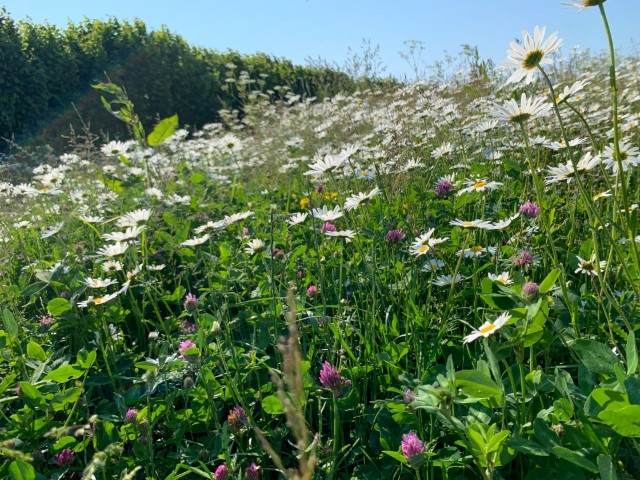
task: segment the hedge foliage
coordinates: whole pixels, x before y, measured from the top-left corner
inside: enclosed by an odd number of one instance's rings
[[[288,86],[293,94],[319,97],[353,90],[354,82],[347,74],[328,68],[314,68],[295,65],[290,61],[262,54],[244,55],[231,50],[223,53],[189,45],[183,38],[164,27],[157,31],[149,31],[144,23],[137,19],[131,23],[112,18],[106,21],[85,19],[77,24],[71,23],[63,30],[48,24],[35,24],[28,21],[15,22],[4,8],[0,12],[0,136],[34,144],[51,143],[61,145],[61,135],[68,135],[71,125],[77,132],[82,126],[81,118],[96,132],[109,132],[112,138],[125,136],[125,130],[103,109],[98,92],[90,86],[108,80],[125,87],[144,125],[150,129],[157,120],[178,113],[181,123],[197,127],[219,120],[218,111],[222,109],[242,109],[242,97],[231,78],[248,80],[249,89],[271,92],[274,97],[285,94],[283,90],[273,87]]]

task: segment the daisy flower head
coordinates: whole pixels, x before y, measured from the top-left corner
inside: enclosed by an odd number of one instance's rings
[[[595,252],[588,261],[576,255],[578,262],[578,267],[575,271],[575,273],[582,273],[596,276],[604,269],[606,265],[606,261],[597,262]]]
[[[608,191],[598,193],[593,196],[592,199],[594,201],[598,200],[600,198],[604,197],[608,197],[612,196],[612,195],[610,190],[606,190]]]
[[[524,41],[524,46],[515,41],[510,42],[510,47],[507,53],[507,60],[502,64],[506,67],[516,69],[507,81],[507,84],[518,82],[524,78],[526,84],[530,83],[534,80],[535,69],[542,65],[548,65],[553,63],[550,55],[558,50],[562,44],[562,40],[557,38],[557,32],[552,33],[546,40],[543,40],[546,31],[546,27],[541,28],[536,25],[532,37],[528,32],[524,31],[522,33]]]
[[[490,230],[493,226],[492,222],[476,219],[478,220],[466,221],[458,219],[454,219],[456,220],[450,222],[450,225],[455,226],[459,226],[465,228],[477,228],[486,230]]]
[[[210,236],[209,234],[206,234],[200,237],[195,237],[191,239],[186,240],[181,243],[180,246],[187,247],[191,247],[203,244],[204,243],[208,240],[209,240]]]
[[[77,306],[80,308],[87,308],[88,306],[99,305],[104,304],[118,296],[120,292],[115,292],[101,297],[95,298],[93,296],[89,296],[87,300],[78,303]]]
[[[465,258],[477,258],[481,256],[485,253],[488,253],[492,255],[497,251],[497,247],[484,247],[480,245],[476,245],[458,252],[459,255],[464,255]]]
[[[629,142],[623,140],[619,142],[620,160],[620,164],[624,173],[632,167],[637,167],[640,163],[640,150],[636,147],[632,146]],[[611,169],[614,174],[618,174],[619,164],[615,155],[615,149],[613,144],[612,144],[605,147],[602,156],[602,161],[607,169]]]
[[[117,225],[122,228],[129,227],[135,227],[144,224],[150,217],[153,212],[149,209],[139,209],[121,216],[117,221]]]
[[[488,337],[500,329],[505,323],[511,319],[511,316],[507,312],[503,312],[500,316],[496,318],[493,322],[487,321],[478,329],[463,338],[463,343],[466,344],[471,342],[481,337]]]
[[[97,250],[96,254],[100,256],[110,258],[118,256],[125,254],[130,244],[121,242],[117,242],[114,244],[107,245]]]
[[[509,272],[504,272],[498,275],[497,275],[490,273],[489,272],[488,277],[491,281],[500,283],[504,285],[512,285],[513,281],[510,277]]]
[[[262,240],[258,239],[252,239],[245,248],[244,250],[246,254],[252,255],[264,251],[266,247],[264,242]]]
[[[293,214],[288,220],[287,218],[287,223],[291,226],[298,225],[304,222],[308,216],[308,213],[301,213],[300,212]]]
[[[321,208],[316,208],[312,210],[313,216],[316,218],[321,220],[325,222],[330,221],[336,220],[338,218],[342,217],[344,214],[339,206],[335,206],[333,210],[329,210],[325,205]]]
[[[433,272],[434,272],[440,269],[445,266],[445,264],[442,260],[434,258],[429,260],[428,260],[427,264],[424,265],[421,269],[421,271],[426,273]]]
[[[575,82],[570,86],[565,86],[562,93],[560,93],[556,99],[556,103],[560,103],[566,100],[571,97],[575,97],[576,101],[581,98],[575,95],[584,89],[589,83],[587,80],[579,80]]]
[[[567,8],[572,8],[576,9],[578,13],[590,7],[602,5],[606,0],[575,0],[569,3],[565,2],[561,3]]]
[[[527,98],[526,93],[522,93],[521,97],[520,104],[514,99],[509,99],[501,105],[494,105],[491,111],[489,112],[492,117],[507,123],[523,123],[531,119],[545,116],[551,111],[552,105],[542,97],[532,98]]]
[[[356,232],[352,230],[343,230],[341,231],[336,230],[332,231],[326,231],[325,234],[326,236],[338,238],[344,238],[347,243],[351,242],[355,237],[356,236]]]
[[[377,187],[371,191],[365,194],[365,193],[360,192],[347,198],[344,207],[345,210],[348,211],[356,209],[362,204],[368,202],[380,193],[380,189]]]
[[[489,181],[481,179],[476,180],[469,180],[465,181],[466,187],[460,190],[457,194],[458,195],[469,192],[481,192],[485,190],[494,190],[503,184],[501,182]]]
[[[126,229],[125,232],[114,232],[102,235],[102,238],[113,241],[118,242],[124,242],[133,240],[139,236],[146,228],[143,224],[142,226],[131,226]]]
[[[442,275],[437,277],[432,283],[433,285],[438,286],[448,286],[460,282],[465,278],[458,274],[454,277],[453,275]]]
[[[111,279],[104,279],[87,277],[81,281],[81,283],[91,288],[95,289],[104,288],[114,284],[119,283],[115,280]]]

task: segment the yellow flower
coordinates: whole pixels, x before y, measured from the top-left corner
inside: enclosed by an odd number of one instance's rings
[[[308,197],[307,197],[300,199],[300,208],[301,210],[305,210],[308,206],[310,201]]]

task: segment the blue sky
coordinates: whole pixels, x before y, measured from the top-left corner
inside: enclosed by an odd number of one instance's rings
[[[380,48],[380,54],[389,74],[412,77],[411,69],[397,52],[407,49],[402,42],[412,40],[424,42],[425,49],[421,57],[428,63],[444,58],[444,52],[457,55],[462,44],[477,46],[482,57],[503,61],[510,40],[521,37],[521,30],[532,31],[535,25],[546,25],[548,32],[557,31],[564,42],[563,52],[568,53],[573,46],[599,51],[606,48],[606,39],[598,9],[593,7],[581,13],[563,8],[559,0],[237,0],[154,0],[4,0],[3,4],[15,20],[29,17],[36,23],[45,21],[63,28],[69,20],[77,23],[84,17],[103,19],[114,16],[120,19],[140,18],[153,30],[165,25],[172,31],[179,34],[192,44],[222,51],[230,48],[245,53],[262,52],[303,64],[307,58],[321,58],[342,65],[347,57],[349,48],[359,52],[364,38]],[[622,53],[640,53],[640,0],[610,0],[605,3],[615,42]]]

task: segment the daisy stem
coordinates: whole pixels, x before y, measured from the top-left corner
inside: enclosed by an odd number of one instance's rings
[[[606,32],[609,49],[610,59],[611,63],[609,69],[610,84],[612,97],[612,106],[614,142],[614,148],[615,158],[617,162],[619,175],[623,177],[623,173],[622,161],[619,142],[618,111],[618,92],[616,78],[615,57],[615,53],[613,41],[605,10],[602,2],[599,7],[604,26]],[[625,203],[625,219],[627,220],[628,211],[626,187],[624,180],[621,177],[621,182],[622,198]]]
[[[551,225],[548,224],[548,215],[541,215],[542,222],[546,232],[545,237],[548,243],[552,256],[553,266],[560,271],[561,280],[560,283],[561,289],[571,315],[571,320],[576,336],[580,337],[577,321],[577,315],[569,297],[564,269],[560,266],[552,236]],[[525,145],[526,154],[532,176],[538,203],[542,208],[543,205],[543,191],[533,160],[527,131],[523,122],[519,122]]]

